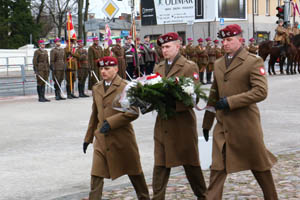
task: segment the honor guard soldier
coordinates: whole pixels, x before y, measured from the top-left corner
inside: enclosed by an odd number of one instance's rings
[[[210,84],[212,83],[211,81],[212,73],[214,69],[214,63],[216,59],[216,49],[213,45],[210,37],[206,38],[206,40],[207,44],[206,49],[208,56],[208,63],[206,71],[206,76],[207,82],[205,83]]]
[[[61,96],[61,86],[63,79],[64,81],[65,73],[65,69],[66,65],[65,58],[65,53],[64,49],[59,46],[61,46],[61,42],[59,38],[57,38],[54,40],[55,46],[50,52],[50,68],[52,71],[52,77],[54,82],[55,94],[55,99],[58,100],[64,100],[66,99]]]
[[[77,73],[78,81],[78,85],[79,97],[90,97],[84,93],[86,80],[88,76],[89,71],[88,58],[88,52],[85,48],[84,50],[84,44],[82,40],[77,40],[78,48],[77,48],[75,53],[78,57],[77,60],[78,68]]]
[[[186,57],[185,48],[187,48],[183,45],[183,41],[182,37],[179,37],[180,45],[180,54],[185,57]]]
[[[89,79],[88,89],[91,90],[93,85],[97,83],[97,82],[101,80],[101,77],[99,71],[98,65],[99,59],[100,59],[104,56],[104,52],[101,46],[99,46],[99,41],[98,37],[94,37],[93,39],[93,43],[88,49],[88,61],[90,70]]]
[[[250,38],[249,41],[250,43],[248,47],[248,50],[250,53],[257,54],[258,48],[257,44],[256,46],[255,43],[255,39],[254,38]]]
[[[118,74],[122,79],[126,79],[126,66],[125,53],[125,49],[122,47],[121,42],[122,42],[120,38],[117,38],[116,41],[116,45],[115,45],[111,48],[111,52],[112,50],[114,56],[117,58],[118,62]]]
[[[105,178],[114,180],[124,175],[128,175],[137,195],[137,199],[142,200],[150,200],[148,189],[142,169],[138,147],[136,141],[135,134],[131,122],[138,117],[138,109],[132,108],[134,112],[123,112],[113,109],[113,102],[117,96],[122,93],[128,82],[117,75],[118,67],[117,59],[114,57],[105,57],[99,60],[100,72],[103,80],[101,81],[93,87],[93,100],[92,111],[89,122],[88,129],[85,136],[83,146],[83,151],[85,154],[89,144],[93,143],[94,150],[91,174],[91,189],[89,195],[88,200],[97,200],[102,199],[102,194]]]
[[[150,42],[150,37],[149,35],[145,35],[144,38],[144,43],[142,44],[144,48],[145,56],[145,65],[146,65],[145,69],[146,75],[152,74],[155,63],[155,49],[153,44],[151,43]]]
[[[79,98],[73,94],[75,90],[74,87],[74,83],[76,80],[77,63],[78,55],[75,54],[76,48],[74,47],[75,43],[75,39],[71,39],[71,41],[67,41],[67,45],[64,50],[65,54],[66,70],[66,75],[65,73],[67,85],[66,86],[67,94],[67,98],[70,99],[75,98]]]
[[[299,34],[300,34],[300,31],[298,27],[298,23],[297,20],[294,24],[294,25],[292,29],[293,35],[295,36]]]
[[[270,170],[276,161],[275,156],[266,149],[263,139],[263,134],[259,110],[256,103],[264,100],[267,96],[268,90],[266,74],[264,66],[264,61],[259,57],[248,52],[241,44],[242,32],[240,26],[236,24],[232,24],[227,26],[219,31],[218,37],[223,38],[226,54],[215,62],[214,80],[211,89],[207,105],[216,108],[216,113],[206,111],[203,120],[203,133],[207,142],[209,138],[208,134],[214,123],[215,117],[217,121],[213,131],[213,138],[212,161],[210,177],[210,183],[207,194],[207,199],[221,200],[223,191],[224,183],[228,174],[247,170],[251,170],[259,185],[263,189],[264,199],[269,200],[276,200],[278,199],[272,175]]]
[[[128,74],[127,75],[127,80],[130,80],[135,78],[135,69],[136,65],[135,52],[135,47],[133,43],[132,42],[132,36],[128,35],[127,38],[126,43],[124,47],[125,51],[125,54],[127,66],[126,70]]]
[[[200,38],[196,41],[198,41],[198,45],[195,48],[195,50],[197,58],[197,62],[199,69],[200,82],[203,84],[205,84],[204,81],[204,72],[208,64],[208,55],[206,49],[203,45],[204,40],[201,38]]]
[[[216,51],[216,59],[217,59],[223,56],[221,48],[219,46],[219,41],[220,40],[216,39],[212,42],[214,42],[214,44]]]
[[[146,51],[145,47],[146,48],[141,42],[140,38],[139,37],[137,38],[136,39],[137,52],[139,61],[140,73],[142,76],[146,73],[146,69],[147,65],[145,59],[146,55]],[[136,70],[138,71],[137,68]]]
[[[44,40],[39,40],[38,45],[39,43],[39,49],[38,49],[34,52],[33,63],[33,68],[36,75],[37,82],[37,86],[38,100],[40,102],[49,102],[50,100],[49,101],[46,97],[45,99],[45,81],[48,81],[49,73],[50,69],[49,62],[48,53],[46,49],[45,51],[45,44]]]
[[[160,63],[163,59],[164,61],[164,58],[162,52],[161,47],[157,45],[155,45],[155,51],[157,56],[156,60],[156,64]]]
[[[158,115],[156,119],[154,131],[154,158],[153,185],[153,200],[161,200],[165,199],[165,194],[170,173],[172,167],[183,166],[188,180],[194,193],[198,200],[205,199],[206,186],[200,165],[198,147],[198,139],[196,117],[192,107],[187,107],[180,102],[173,101],[167,103],[174,105],[177,114],[170,119],[164,120]],[[158,73],[165,78],[184,76],[192,78],[195,82],[199,82],[199,72],[197,64],[188,60],[179,53],[180,45],[179,37],[177,33],[173,32],[158,37],[157,44],[162,47],[162,50],[165,60],[155,66],[154,73]]]
[[[278,25],[276,29],[275,30],[275,35],[274,40],[276,43],[276,45],[280,47],[280,52],[281,56],[285,56],[285,48],[284,48],[287,38],[286,40],[287,36],[286,30],[283,26],[283,22],[284,23],[282,19],[279,19],[278,21]]]
[[[196,54],[195,53],[195,49],[193,45],[193,39],[191,38],[186,39],[188,40],[188,43],[185,49],[186,57],[187,59],[192,61],[197,62]]]

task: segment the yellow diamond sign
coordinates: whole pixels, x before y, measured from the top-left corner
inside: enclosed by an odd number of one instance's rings
[[[119,10],[118,6],[115,4],[113,0],[108,0],[105,4],[103,8],[102,9],[103,13],[110,19],[111,19],[116,15]]]

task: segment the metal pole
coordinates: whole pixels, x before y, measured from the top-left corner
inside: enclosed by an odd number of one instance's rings
[[[25,66],[23,65],[21,65],[21,70],[22,78],[23,92],[24,97],[25,95],[25,80],[26,82],[25,75],[25,68],[24,70]]]
[[[253,33],[253,38],[255,38],[255,22],[254,19],[255,21],[254,7],[254,0],[252,0],[252,19]]]
[[[290,1],[288,0],[284,0],[284,22],[289,22],[290,10]]]

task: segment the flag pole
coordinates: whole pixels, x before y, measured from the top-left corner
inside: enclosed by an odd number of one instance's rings
[[[131,14],[132,18],[132,25],[131,30],[134,43],[135,54],[136,66],[138,70],[138,77],[140,77],[140,68],[138,55],[137,48],[138,50],[137,43],[136,31],[135,16],[135,0],[131,0],[131,6],[132,16]]]
[[[70,54],[71,52],[71,45],[70,47],[71,43],[70,39],[71,41],[70,34],[70,13],[68,13],[67,23],[68,29],[67,27],[68,31],[68,44]],[[70,88],[71,94],[73,90],[72,79],[71,63],[71,59],[69,59],[68,62],[69,62],[70,76]]]

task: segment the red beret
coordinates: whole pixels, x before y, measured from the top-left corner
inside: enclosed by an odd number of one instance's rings
[[[253,38],[250,38],[249,41],[252,42],[256,39]]]
[[[220,41],[216,39],[212,42],[217,43]]]
[[[232,37],[242,33],[242,29],[241,28],[238,24],[234,24],[226,26],[223,30],[222,28],[218,33],[218,36],[219,38],[223,38]]]
[[[39,39],[38,44],[44,44],[46,42],[44,40],[40,40]]]
[[[197,40],[199,43],[205,41],[201,38],[200,38]]]
[[[188,41],[193,41],[193,39],[191,38],[187,38]]]
[[[116,38],[116,42],[121,42],[121,39],[120,38]]]
[[[179,40],[179,35],[175,32],[169,32],[169,33],[162,35],[157,39],[157,43],[159,47],[160,46],[163,44],[173,41]]]
[[[118,62],[116,58],[111,56],[107,56],[102,58],[99,60],[99,63],[100,67],[109,67],[118,65]]]
[[[93,40],[94,41],[99,41],[99,38],[98,37],[94,37]]]
[[[205,39],[207,40],[205,41],[211,41],[211,38],[209,37]]]
[[[77,40],[77,43],[83,43],[83,40]]]
[[[54,41],[55,43],[60,41],[60,39],[59,38],[55,38]]]

